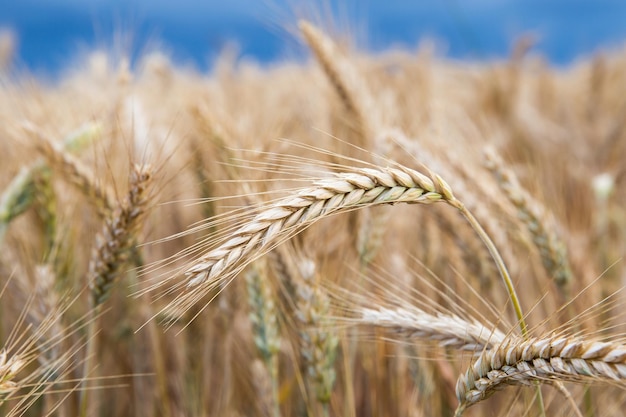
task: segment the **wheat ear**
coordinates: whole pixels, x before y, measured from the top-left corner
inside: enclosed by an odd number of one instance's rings
[[[375,102],[367,84],[355,67],[344,55],[333,41],[320,30],[309,22],[302,20],[299,23],[299,27],[309,46],[312,50],[334,88],[347,110],[353,115],[364,138],[368,139],[373,138],[375,134],[381,130],[382,122],[377,111],[372,111],[375,107]]]
[[[259,261],[254,265],[255,267],[246,274],[246,282],[250,311],[249,315],[254,335],[254,342],[263,360],[264,372],[259,369],[251,368],[258,374],[262,373],[272,389],[268,390],[270,395],[266,398],[267,414],[276,417],[280,417],[279,380],[278,354],[280,350],[280,338],[276,307],[268,278],[265,262]]]
[[[392,204],[401,202],[426,204],[444,200],[457,202],[446,183],[438,177],[433,180],[413,169],[403,168],[364,168],[348,173],[336,174],[334,178],[317,181],[313,187],[301,189],[295,196],[282,199],[267,206],[249,222],[234,232],[226,242],[202,256],[194,265],[186,270],[189,287],[210,283],[233,274],[232,269],[240,263],[247,264],[254,258],[270,250],[282,241],[287,240],[303,228],[328,215],[361,207],[379,204]]]
[[[30,131],[36,140],[35,142],[38,150],[47,160],[51,165],[59,169],[65,174],[65,178],[77,187],[99,210],[101,214],[105,215],[114,205],[113,192],[107,187],[101,184],[96,179],[92,171],[79,160],[67,152],[49,138],[37,131]]]
[[[523,221],[531,235],[534,243],[539,251],[544,268],[562,292],[567,295],[572,278],[572,274],[568,259],[566,246],[549,220],[546,209],[523,188],[512,171],[506,168],[502,160],[494,149],[490,148],[485,151],[486,166],[492,173],[509,200],[517,209],[519,218]]]
[[[127,197],[114,211],[111,217],[106,219],[102,232],[97,238],[96,247],[92,255],[89,267],[89,275],[88,280],[91,290],[92,306],[96,307],[103,303],[108,296],[120,265],[125,261],[136,233],[141,225],[149,200],[147,188],[152,176],[152,168],[148,165],[135,165],[131,173],[130,187]]]
[[[68,336],[78,331],[81,324],[75,323],[65,327],[63,332],[56,331],[62,317],[75,300],[64,298],[43,315],[30,322],[32,308],[38,304],[38,294],[31,294],[22,305],[23,309],[10,331],[6,332],[4,344],[0,350],[0,405],[8,400],[12,400],[9,404],[3,405],[2,410],[4,416],[22,416],[44,396],[60,393],[64,389],[55,384],[71,383],[68,378],[78,364],[78,350],[82,341],[71,347],[65,346],[64,342]],[[59,353],[58,357],[54,357],[53,351]],[[4,288],[0,293],[1,298],[4,294]],[[57,401],[58,406],[62,399]]]
[[[294,280],[294,285],[296,289],[296,302],[297,310],[294,315],[299,323],[301,344],[300,348],[306,371],[306,378],[309,388],[313,390],[317,399],[322,406],[324,415],[328,415],[328,408],[336,376],[334,366],[337,350],[338,338],[329,328],[329,323],[323,323],[324,318],[329,316],[330,301],[327,295],[322,291],[318,282],[319,278],[317,271],[317,266],[314,261],[303,256],[299,256],[295,261],[299,274]]]
[[[44,193],[50,194],[49,184],[41,184],[48,181],[49,172],[47,167],[41,160],[28,167],[22,168],[5,190],[0,198],[0,243],[5,233],[9,223],[16,217],[25,212],[38,197],[38,184],[48,188],[43,190]],[[72,133],[63,140],[63,145],[66,150],[72,152],[77,152],[93,141],[100,133],[101,129],[100,125],[96,123],[86,125]],[[35,127],[31,125],[25,125],[24,129],[31,134],[35,134],[37,131]],[[48,222],[47,227],[52,227]]]
[[[484,350],[465,373],[458,378],[456,388],[457,397],[460,403],[457,414],[461,414],[464,409],[485,399],[507,385],[526,385],[531,386],[539,382],[564,381],[584,382],[613,381],[626,382],[626,346],[622,344],[596,341],[586,341],[581,338],[555,336],[544,338],[535,338],[522,341],[518,339],[507,340],[489,350]]]
[[[21,214],[29,208],[35,197],[35,184],[32,169],[26,168],[22,168],[18,174],[13,179],[4,191],[0,197],[0,242],[2,241],[8,225],[13,219]]]
[[[386,328],[409,339],[431,340],[437,342],[440,346],[461,350],[474,352],[491,349],[505,340],[506,335],[499,330],[484,325],[477,321],[468,321],[456,315],[439,313],[435,315],[426,312],[416,307],[411,306],[407,308],[388,308],[384,307],[374,308],[361,308],[356,312],[357,316],[355,320],[356,324]]]

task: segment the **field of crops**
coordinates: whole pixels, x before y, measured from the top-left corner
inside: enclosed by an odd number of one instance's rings
[[[554,68],[529,51],[531,39],[521,38],[511,49],[510,59],[497,62],[457,62],[440,57],[426,42],[414,51],[368,55],[344,46],[319,26],[300,21],[301,42],[312,51],[309,61],[261,67],[226,50],[208,75],[179,67],[164,54],[151,52],[132,68],[122,53],[96,51],[53,84],[12,71],[9,55],[0,47],[0,383],[1,414],[11,416],[524,416],[622,416],[626,397],[626,349],[624,304],[626,226],[626,55],[621,51],[587,58],[565,68]]]

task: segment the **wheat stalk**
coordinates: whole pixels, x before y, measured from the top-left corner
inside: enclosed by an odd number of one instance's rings
[[[152,168],[148,165],[135,165],[131,173],[130,182],[130,188],[127,196],[111,214],[110,218],[105,219],[105,224],[101,233],[97,238],[96,246],[92,254],[87,277],[90,289],[90,301],[92,320],[88,328],[89,336],[87,350],[87,359],[85,363],[85,377],[91,372],[95,358],[97,342],[96,337],[96,318],[100,311],[103,303],[109,297],[112,286],[118,276],[119,268],[127,259],[128,254],[132,249],[136,232],[140,228],[149,200],[147,188],[152,178]],[[86,389],[82,394],[80,406],[80,417],[85,417],[92,412],[88,407],[94,407],[89,398],[89,380],[86,380]]]

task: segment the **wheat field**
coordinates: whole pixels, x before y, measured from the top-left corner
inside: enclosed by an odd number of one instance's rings
[[[164,53],[149,52],[133,67],[121,52],[94,51],[57,81],[47,82],[15,71],[4,53],[0,73],[0,394],[2,416],[37,416],[622,416],[626,400],[626,321],[623,313],[626,239],[626,59],[623,51],[599,54],[558,69],[532,53],[528,39],[520,38],[506,61],[456,62],[438,55],[427,42],[412,51],[366,54],[345,46],[320,26],[302,20],[298,25],[302,47],[310,50],[309,60],[262,67],[225,52],[209,74],[177,66]]]

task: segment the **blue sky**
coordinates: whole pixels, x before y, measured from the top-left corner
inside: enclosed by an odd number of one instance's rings
[[[136,54],[154,45],[161,45],[179,62],[193,65],[205,70],[222,47],[232,41],[238,42],[241,54],[261,62],[270,62],[297,56],[297,44],[284,26],[292,22],[304,3],[296,0],[176,0],[136,0],[132,1],[112,0],[0,0],[0,27],[9,27],[18,37],[18,64],[34,71],[54,73],[67,66],[78,53],[96,46],[110,47],[114,42],[114,33],[125,33]],[[354,0],[345,2],[318,0],[316,6],[308,6],[309,10],[322,10],[328,6],[336,12],[339,27],[351,26],[361,48],[379,50],[399,45],[412,50],[424,36],[437,40],[443,54],[458,59],[486,59],[505,56],[516,36],[530,32],[538,36],[540,41],[536,49],[554,63],[562,65],[600,50],[620,47],[626,41],[626,0]]]

